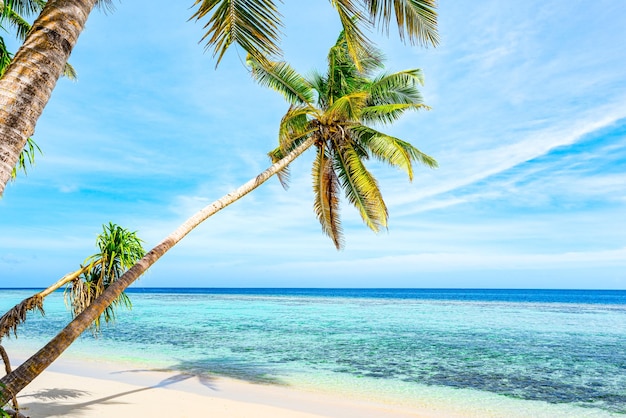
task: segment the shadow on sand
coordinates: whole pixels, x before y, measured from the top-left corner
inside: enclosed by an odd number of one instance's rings
[[[213,358],[202,360],[193,360],[189,361],[183,360],[176,364],[165,368],[141,369],[137,369],[115,372],[115,374],[142,372],[165,372],[176,373],[165,381],[170,381],[168,384],[174,383],[192,378],[198,378],[201,384],[211,389],[216,390],[213,383],[216,377],[225,377],[256,384],[263,384],[285,386],[288,384],[282,380],[271,370],[265,366],[243,361],[239,361],[226,358],[217,359]]]
[[[205,359],[207,360],[182,361],[167,368],[137,369],[124,370],[111,373],[112,376],[130,373],[144,373],[161,372],[170,373],[171,375],[155,384],[98,398],[83,402],[67,403],[68,399],[78,401],[82,398],[91,394],[89,391],[75,389],[59,388],[42,390],[24,395],[18,395],[22,408],[21,412],[28,416],[31,412],[38,417],[61,416],[70,416],[77,417],[88,412],[91,406],[104,405],[125,404],[122,398],[128,395],[158,388],[164,388],[191,379],[197,378],[199,383],[213,391],[219,390],[215,382],[217,377],[227,377],[256,384],[277,385],[284,386],[288,385],[273,374],[268,368],[248,363],[226,359]]]

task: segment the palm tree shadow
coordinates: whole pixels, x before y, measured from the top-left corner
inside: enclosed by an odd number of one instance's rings
[[[75,389],[70,389],[57,388],[53,389],[46,389],[38,391],[32,394],[26,395],[21,396],[24,397],[32,397],[37,399],[46,400],[56,400],[77,399],[83,396],[89,395],[91,393],[83,390]]]
[[[216,376],[228,377],[257,384],[276,385],[286,386],[287,384],[265,367],[247,362],[235,361],[231,359],[208,359],[204,360],[183,361],[166,368],[140,369],[133,369],[116,372],[112,374],[148,372],[165,372],[173,374],[155,384],[98,398],[84,402],[68,404],[62,401],[77,400],[90,394],[90,392],[82,390],[62,388],[47,389],[19,396],[24,412],[40,417],[49,416],[79,416],[87,413],[92,406],[99,405],[107,405],[124,404],[123,397],[129,395],[158,388],[163,388],[190,379],[197,378],[202,385],[214,391],[218,391],[219,387],[215,384]],[[27,398],[34,398],[34,401],[28,402]]]
[[[164,386],[193,378],[197,378],[202,385],[212,390],[218,390],[215,381],[215,377],[226,377],[257,384],[286,386],[288,384],[279,378],[273,371],[266,367],[253,363],[223,358],[219,359],[212,358],[201,360],[182,360],[171,366],[164,368],[126,370],[115,373],[158,372],[176,373],[158,384]]]

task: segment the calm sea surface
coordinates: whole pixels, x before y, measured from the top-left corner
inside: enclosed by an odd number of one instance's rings
[[[599,417],[626,415],[626,291],[366,289],[132,289],[129,294],[134,304],[132,311],[120,310],[116,325],[106,327],[97,340],[88,332],[69,351],[77,356],[95,356],[199,374],[209,373],[262,383],[293,386],[309,390],[328,390],[350,396],[376,399],[388,402],[472,412],[477,416]],[[46,318],[32,315],[22,329],[19,340],[4,341],[9,350],[13,344],[41,344],[59,331],[70,319],[60,292],[46,300]],[[4,311],[30,294],[33,290],[0,290],[0,308]]]

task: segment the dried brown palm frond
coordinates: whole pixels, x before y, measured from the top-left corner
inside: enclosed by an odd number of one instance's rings
[[[90,266],[85,266],[78,270],[68,274],[46,289],[30,297],[25,299],[3,315],[0,319],[0,342],[4,336],[9,336],[12,331],[17,338],[17,327],[26,320],[27,313],[30,311],[38,310],[42,316],[46,314],[43,308],[43,302],[44,298],[56,290],[75,279],[85,272]]]
[[[66,305],[71,310],[74,317],[81,313],[85,308],[89,306],[94,299],[94,292],[91,291],[89,282],[79,278],[71,282],[66,289],[64,295]]]
[[[26,299],[25,299],[7,312],[0,318],[0,338],[10,335],[12,331],[17,338],[17,327],[22,323],[26,321],[26,316],[29,311],[38,310],[43,316],[45,313],[43,307],[43,297],[38,293]]]

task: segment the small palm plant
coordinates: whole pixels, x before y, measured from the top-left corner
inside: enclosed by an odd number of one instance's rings
[[[38,311],[44,316],[43,302],[46,297],[58,289],[67,285],[65,293],[66,301],[74,316],[78,315],[96,297],[112,283],[116,280],[129,268],[142,258],[145,252],[135,232],[131,232],[113,223],[103,226],[103,232],[98,235],[96,242],[99,252],[87,258],[82,266],[77,270],[68,274],[46,289],[24,300],[15,306],[0,318],[0,339],[13,333],[17,337],[17,327],[26,320],[28,312]],[[131,303],[127,295],[123,294],[106,309],[103,315],[106,323],[115,318],[114,308],[120,305],[130,307]],[[96,330],[100,323],[100,317],[95,322]]]
[[[374,127],[392,123],[409,110],[426,109],[418,88],[423,82],[421,70],[414,69],[388,74],[375,75],[375,71],[383,68],[382,54],[374,48],[361,49],[358,59],[361,67],[356,66],[343,31],[328,55],[328,68],[325,74],[314,73],[310,78],[302,77],[285,62],[260,63],[249,56],[248,61],[253,77],[261,84],[280,92],[292,104],[282,119],[279,131],[279,146],[269,153],[273,162],[279,161],[302,144],[313,139],[316,151],[312,172],[314,196],[314,210],[325,234],[329,236],[338,249],[343,248],[344,242],[339,213],[340,191],[343,190],[345,197],[359,212],[365,224],[375,232],[387,227],[388,212],[377,181],[366,167],[363,161],[373,158],[404,170],[412,181],[414,163],[418,162],[433,168],[437,166],[436,161],[409,143],[380,131]],[[281,183],[286,187],[289,172],[287,168],[278,173]]]
[[[82,275],[72,281],[65,291],[66,304],[70,307],[74,317],[78,315],[88,306],[110,285],[122,276],[126,270],[131,267],[144,256],[145,252],[139,239],[135,232],[131,232],[113,223],[103,226],[103,233],[99,235],[96,242],[99,252],[88,258],[86,262],[89,267]],[[133,304],[124,292],[110,304],[107,306],[102,315],[93,322],[93,333],[99,333],[102,318],[107,323],[115,320],[115,309],[120,306],[131,308]]]

